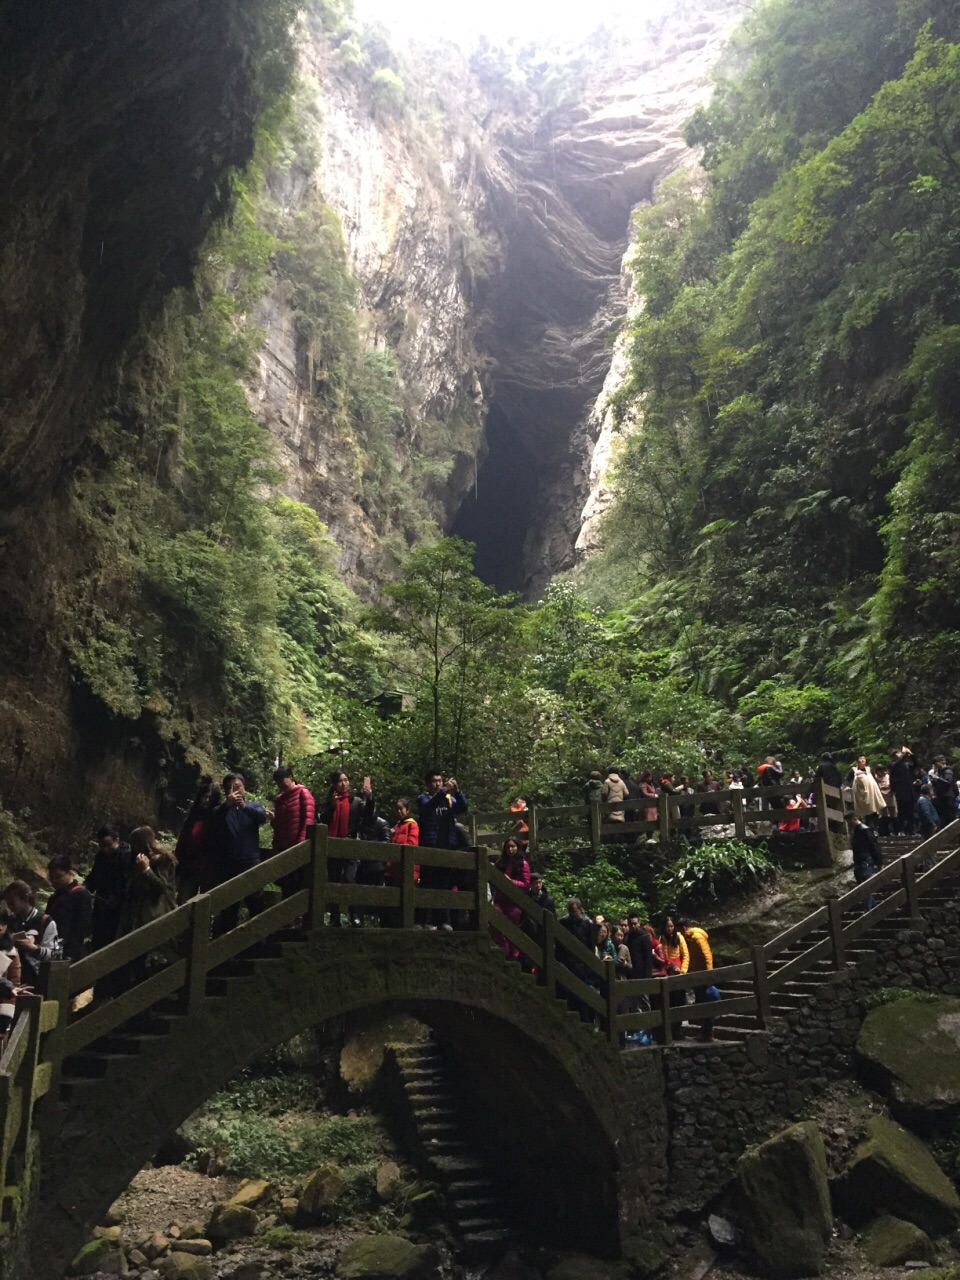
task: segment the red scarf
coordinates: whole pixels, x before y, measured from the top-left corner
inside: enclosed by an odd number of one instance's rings
[[[333,809],[329,831],[331,837],[349,838],[349,823],[351,800],[349,793],[342,795],[335,796],[333,800]]]

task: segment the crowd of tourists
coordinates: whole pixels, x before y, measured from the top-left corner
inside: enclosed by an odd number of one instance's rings
[[[960,778],[944,756],[938,754],[928,765],[907,746],[900,746],[886,763],[869,763],[866,754],[858,752],[845,772],[830,752],[823,753],[815,767],[805,773],[796,768],[788,773],[777,756],[768,756],[753,770],[745,764],[718,772],[705,767],[699,778],[645,768],[635,775],[621,765],[593,771],[584,786],[585,803],[612,806],[605,822],[658,821],[660,797],[668,795],[674,817],[716,816],[719,824],[732,815],[732,793],[754,788],[784,788],[783,793],[763,807],[784,811],[777,824],[780,830],[795,831],[815,820],[801,811],[815,808],[817,778],[840,791],[854,814],[879,835],[918,835],[925,838],[957,818],[960,809]]]
[[[313,823],[325,824],[331,837],[384,844],[383,858],[330,858],[329,879],[333,884],[400,885],[403,862],[399,845],[448,850],[471,847],[467,800],[455,778],[429,769],[420,795],[394,799],[387,814],[379,808],[368,776],[356,790],[344,770],[334,770],[320,804],[287,765],[275,770],[276,795],[268,807],[249,797],[243,775],[230,772],[219,786],[207,780],[199,787],[173,848],[164,847],[154,829],[142,824],[125,838],[110,824],[97,830],[94,862],[83,880],[68,854],[58,854],[47,865],[51,894],[41,910],[29,883],[18,879],[7,886],[0,900],[0,1036],[11,1026],[17,994],[33,989],[44,962],[57,959],[76,961],[174,910],[178,905],[237,876],[270,856],[304,842]],[[753,787],[791,787],[771,805],[785,830],[795,830],[808,816],[788,811],[813,807],[816,778],[844,792],[853,812],[851,839],[856,880],[863,882],[883,866],[878,836],[890,834],[930,835],[956,818],[960,804],[960,780],[942,755],[927,766],[907,747],[899,748],[888,763],[874,766],[860,753],[844,774],[831,754],[824,753],[811,775],[785,771],[779,759],[769,755],[754,772],[745,766],[717,773],[707,768],[695,783],[689,776],[643,769],[634,779],[624,767],[593,771],[584,788],[587,802],[611,805],[610,821],[655,821],[664,794],[681,815],[715,814],[721,824],[729,811],[730,793]],[[617,977],[652,978],[713,968],[707,933],[685,920],[666,919],[656,927],[636,914],[614,921],[588,916],[577,898],[571,898],[558,922],[566,936],[615,969]],[[554,902],[528,858],[529,810],[521,797],[511,805],[511,831],[494,866],[541,909],[556,915]],[[395,909],[363,913],[344,890],[345,912],[336,901],[328,905],[328,927],[361,927],[372,918],[385,926],[400,923]],[[421,888],[454,891],[466,886],[465,871],[414,863],[414,880]],[[432,906],[415,911],[418,927],[445,930],[468,927],[469,913]],[[575,947],[560,947],[557,954],[568,971],[589,987],[598,987],[597,970]],[[492,907],[517,928],[532,930],[531,917],[499,887],[492,895]],[[96,998],[114,996],[149,966],[150,956],[98,983]],[[223,909],[213,924],[216,935],[237,926],[240,902]],[[267,906],[261,889],[244,898],[248,915],[255,916]],[[497,936],[506,957],[526,964],[517,945],[504,933]],[[285,898],[300,888],[300,874],[281,876],[278,888]],[[715,986],[696,985],[697,1002],[720,998]],[[573,994],[570,1003],[589,1022],[594,1013]],[[644,1012],[646,996],[631,1000],[630,1012]],[[700,1020],[704,1037],[712,1037],[711,1022]],[[260,838],[269,825],[269,848]]]

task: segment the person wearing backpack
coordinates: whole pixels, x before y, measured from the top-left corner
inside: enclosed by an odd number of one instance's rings
[[[92,930],[93,898],[89,891],[78,881],[69,854],[60,854],[53,857],[48,864],[48,878],[54,891],[47,903],[47,914],[55,921],[61,942],[63,958],[71,962],[81,959]]]
[[[39,978],[41,964],[61,958],[61,948],[56,922],[48,915],[40,912],[35,905],[34,892],[24,880],[14,880],[5,889],[3,897],[14,916],[13,927],[13,939],[20,957],[22,972],[25,984],[34,986]]]

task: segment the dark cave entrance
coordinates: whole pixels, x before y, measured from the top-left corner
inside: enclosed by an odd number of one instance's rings
[[[515,428],[502,412],[494,406],[488,413],[485,428],[487,455],[478,472],[476,489],[468,494],[454,520],[450,533],[476,544],[475,566],[477,574],[482,580],[500,591],[518,591],[524,588],[524,546],[531,518],[531,504],[537,491],[535,458],[519,439]]]

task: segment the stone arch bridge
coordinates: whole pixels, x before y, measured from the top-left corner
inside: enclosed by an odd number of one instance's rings
[[[333,1017],[382,1005],[406,1011],[428,1024],[454,1053],[460,1081],[483,1116],[487,1153],[518,1193],[535,1182],[554,1215],[543,1227],[553,1241],[610,1255],[642,1245],[654,1210],[666,1196],[668,1135],[663,1049],[671,1047],[681,1021],[716,1020],[729,1041],[758,1034],[797,998],[796,986],[840,975],[889,917],[919,918],[921,897],[960,872],[960,823],[954,825],[753,953],[749,962],[676,978],[623,981],[491,866],[488,853],[403,849],[397,884],[381,887],[332,883],[328,873],[345,859],[381,861],[383,845],[330,839],[322,826],[305,841],[75,964],[49,965],[39,995],[26,997],[0,1064],[0,1111],[3,1184],[0,1280],[54,1280],[103,1213],[170,1133],[257,1054]],[[220,912],[281,877],[293,877],[297,891],[226,933],[214,928]],[[382,928],[336,929],[323,925],[332,894],[340,906],[381,913]],[[121,969],[126,973],[124,994],[71,1014],[74,996]],[[458,889],[419,889],[414,863],[447,867]],[[415,928],[418,910],[454,911],[463,928],[449,932]],[[720,1001],[677,1006],[675,991],[710,984],[723,990]],[[647,1052],[619,1052],[622,1033],[649,1028],[659,1045]],[[491,907],[489,886],[512,898],[525,917],[523,930]],[[490,935],[512,941],[527,963],[508,962]],[[146,956],[164,955],[164,967],[148,971]],[[878,906],[863,910],[869,894],[882,896]],[[634,1012],[625,1011],[630,997],[643,997]]]

